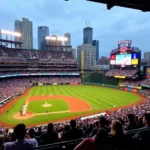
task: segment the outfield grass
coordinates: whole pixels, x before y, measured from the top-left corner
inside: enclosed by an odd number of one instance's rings
[[[140,97],[132,93],[114,89],[97,86],[81,85],[76,86],[64,85],[59,85],[55,86],[41,86],[33,87],[30,91],[28,95],[29,97],[32,96],[51,95],[49,94],[55,95],[59,95],[70,96],[74,97],[79,98],[89,103],[92,108],[91,112],[95,112],[100,110],[104,110],[112,108],[113,108],[115,104],[117,106],[115,107],[124,106],[133,102],[140,100]],[[56,120],[72,116],[78,115],[80,116],[87,113],[88,112],[76,112],[70,113],[56,114],[52,114],[40,116],[36,116],[30,119],[24,120],[22,121],[14,119],[13,116],[16,112],[19,112],[27,97],[28,96],[25,96],[22,98],[16,103],[14,108],[10,108],[8,113],[4,113],[4,114],[0,116],[0,120],[6,123],[11,124],[16,124],[22,122],[26,124],[42,123],[43,122]],[[51,100],[52,107],[48,108],[50,112],[54,111],[67,110],[68,106],[66,102],[62,100]],[[45,110],[46,109],[41,106],[46,102],[50,103],[41,99],[41,101],[38,101],[30,102],[28,107],[28,111],[31,111],[37,113],[45,111]],[[100,101],[97,100],[100,99]],[[104,106],[105,103],[105,108]]]

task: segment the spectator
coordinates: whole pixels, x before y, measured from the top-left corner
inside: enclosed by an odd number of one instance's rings
[[[107,148],[108,133],[107,132],[104,128],[100,128],[97,133],[96,136],[95,136],[92,138],[88,138],[84,140],[79,144],[76,146],[74,150],[106,150]]]
[[[47,127],[47,132],[41,134],[40,138],[40,142],[42,145],[47,144],[55,143],[58,142],[58,133],[55,132],[54,129],[53,123],[49,123]]]
[[[149,129],[150,129],[150,113],[146,113],[145,115],[144,113],[143,122],[145,125],[146,126],[140,129],[144,129],[144,131],[138,132],[133,138],[133,140],[135,140],[137,144],[136,146],[139,148],[137,149],[150,150],[150,144],[147,143],[150,143],[150,130],[146,130]]]
[[[63,136],[66,132],[70,131],[70,127],[67,123],[64,128],[64,131],[62,133],[62,138],[65,138]]]
[[[95,127],[92,132],[91,135],[92,136],[96,135],[97,132],[99,128],[99,121],[96,120],[94,123]]]
[[[25,150],[34,148],[38,146],[38,144],[36,140],[34,139],[25,139],[26,131],[26,126],[23,124],[19,124],[15,127],[14,132],[17,139],[15,142],[9,142],[4,145],[4,150]]]
[[[126,149],[127,144],[126,141],[127,143],[126,138],[126,134],[124,130],[123,126],[119,120],[113,120],[111,126],[111,131],[109,135],[110,136],[109,139],[109,143],[111,147],[112,150],[117,150],[115,149],[119,150],[123,150]]]
[[[40,127],[38,127],[38,130],[35,135],[39,137],[40,135],[41,137],[42,132],[42,128]]]
[[[100,118],[100,127],[104,128],[108,133],[109,133],[111,129],[110,129],[108,120],[104,117],[102,115]]]
[[[89,134],[93,131],[94,125],[93,127],[93,123],[90,123],[88,129],[87,127],[86,134],[89,135],[91,135]]]
[[[32,128],[29,129],[29,134],[30,138],[35,138],[35,130]]]
[[[139,128],[139,126],[135,120],[135,116],[133,114],[129,114],[127,115],[129,123],[127,126],[127,130],[133,130]]]
[[[83,133],[81,129],[77,129],[76,126],[76,121],[75,120],[71,120],[70,122],[71,130],[67,131],[69,132],[64,133],[63,138],[62,136],[62,140],[70,140],[79,139],[83,137]]]

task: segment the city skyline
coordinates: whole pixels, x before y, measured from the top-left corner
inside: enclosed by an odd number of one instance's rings
[[[1,16],[0,17],[0,28],[3,29],[13,30],[13,24],[14,20],[18,20],[23,17],[28,18],[33,22],[34,48],[38,49],[37,36],[37,27],[43,25],[50,27],[50,33],[62,36],[64,33],[69,32],[72,37],[72,46],[75,48],[82,43],[83,38],[82,31],[86,24],[86,20],[90,20],[91,26],[94,30],[94,35],[93,39],[96,39],[100,41],[100,56],[108,56],[111,50],[117,47],[117,42],[121,40],[128,39],[133,41],[133,46],[138,47],[142,50],[142,54],[149,51],[149,42],[150,32],[146,32],[150,30],[150,22],[148,19],[150,15],[149,13],[145,13],[138,10],[129,9],[125,8],[118,7],[114,7],[110,10],[107,10],[105,5],[96,3],[88,2],[84,0],[77,2],[74,0],[66,2],[58,0],[53,1],[43,0],[38,2],[38,3],[27,0],[22,3],[20,3],[16,0],[12,3],[7,0],[2,2],[0,9]],[[9,6],[4,9],[3,6],[5,5]],[[35,10],[39,10],[38,12]]]

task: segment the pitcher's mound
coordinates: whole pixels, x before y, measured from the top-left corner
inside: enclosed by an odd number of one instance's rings
[[[44,104],[41,106],[46,107],[51,107],[53,105],[49,104]]]
[[[19,120],[24,120],[29,119],[33,117],[34,117],[35,114],[32,112],[27,112],[25,116],[21,116],[19,112],[17,113],[12,117]]]

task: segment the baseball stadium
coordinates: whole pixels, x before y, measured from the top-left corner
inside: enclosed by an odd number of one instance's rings
[[[150,143],[150,68],[149,64],[143,65],[141,59],[141,49],[137,47],[139,43],[134,43],[130,40],[122,40],[118,42],[113,50],[110,50],[109,62],[109,68],[97,69],[85,69],[85,50],[79,51],[81,57],[77,60],[74,56],[74,51],[67,37],[52,35],[54,36],[45,36],[42,44],[44,45],[42,50],[28,49],[22,48],[23,43],[21,39],[21,33],[0,29],[0,150],[89,150],[150,150],[149,141]],[[129,6],[129,3],[111,3],[106,6],[110,9],[115,5],[137,9],[147,10],[137,5]],[[81,63],[81,67],[79,67],[79,60]],[[94,0],[87,0],[92,1],[99,2]],[[107,3],[103,1],[101,3]]]
[[[11,129],[18,124],[23,123],[29,128],[36,127],[44,128],[48,124],[51,122],[58,126],[61,123],[66,123],[70,120],[74,119],[77,121],[85,121],[101,116],[105,116],[109,121],[111,115],[114,119],[120,116],[125,121],[124,115],[128,113],[137,114],[140,118],[147,111],[149,110],[149,100],[148,98],[150,94],[149,87],[149,67],[144,67],[144,73],[141,77],[140,70],[141,51],[139,48],[131,46],[132,40],[123,40],[118,43],[117,48],[112,50],[110,53],[110,71],[105,70],[101,71],[99,70],[91,71],[90,73],[84,72],[84,52],[82,52],[82,67],[80,71],[78,68],[77,62],[73,57],[72,51],[70,50],[71,46],[54,46],[48,45],[47,47],[51,50],[26,50],[18,48],[9,48],[2,45],[0,49],[0,63],[1,67],[0,72],[0,122],[1,126]],[[21,46],[21,42],[15,42],[11,41],[11,43]],[[1,33],[8,34],[1,30]],[[3,39],[0,40],[3,44]],[[10,41],[4,41],[9,43]]]
[[[65,46],[57,47],[56,45],[57,50],[43,51],[29,50],[17,49],[1,48],[1,64],[2,68],[1,73],[1,91],[1,110],[0,123],[8,127],[12,127],[20,122],[24,122],[29,127],[35,125],[41,125],[46,124],[49,122],[56,122],[69,120],[78,117],[92,115],[99,113],[104,113],[107,111],[113,111],[135,105],[144,101],[144,97],[139,94],[137,88],[133,88],[129,89],[126,87],[122,89],[119,85],[122,81],[117,78],[135,77],[139,71],[140,57],[140,50],[137,50],[131,47],[131,41],[127,40],[118,44],[118,49],[114,50],[110,53],[110,58],[111,70],[105,73],[96,72],[91,73],[84,78],[84,68],[81,69],[81,75],[78,69],[76,60],[74,59],[71,51],[69,51],[70,47]],[[127,67],[127,69],[121,70],[117,67]],[[128,48],[125,46],[120,47],[123,44],[128,44]],[[66,51],[62,50],[62,47],[68,50]],[[84,67],[84,61],[82,65]]]

